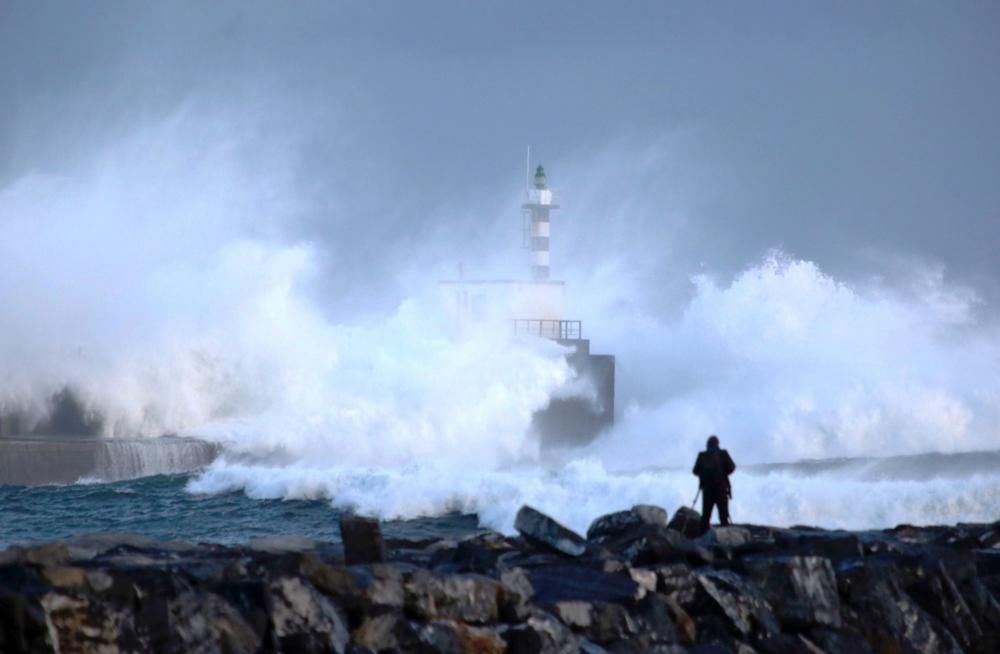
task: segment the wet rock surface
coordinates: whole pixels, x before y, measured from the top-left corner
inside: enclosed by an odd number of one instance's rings
[[[345,529],[345,547],[292,537],[234,547],[159,541],[128,535],[105,535],[0,551],[0,653],[62,652],[389,653],[395,652],[498,653],[680,653],[1000,652],[1000,523],[946,527],[901,526],[887,531],[845,532],[803,527],[784,529],[745,525],[722,528],[693,539],[670,527],[661,508],[640,506],[596,519],[586,540],[538,511],[527,509],[519,521],[522,537],[483,533],[463,540],[383,541],[377,522],[356,518]]]

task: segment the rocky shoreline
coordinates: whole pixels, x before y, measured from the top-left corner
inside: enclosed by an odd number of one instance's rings
[[[900,526],[890,530],[855,532],[745,525],[715,529],[696,538],[698,514],[683,508],[670,519],[659,507],[639,506],[594,520],[585,539],[527,506],[517,516],[518,537],[485,532],[462,540],[384,541],[376,521],[350,516],[342,518],[343,545],[289,538],[268,539],[243,546],[160,542],[134,536],[93,536],[0,552],[0,653],[133,652],[340,652],[587,653],[792,653],[999,652],[1000,640],[1000,523],[933,527]]]

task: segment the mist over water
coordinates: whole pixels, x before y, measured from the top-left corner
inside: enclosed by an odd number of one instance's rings
[[[105,420],[107,436],[193,435],[223,442],[226,454],[186,486],[192,494],[241,490],[253,498],[318,498],[392,519],[475,511],[486,525],[509,530],[519,504],[529,502],[581,530],[598,514],[645,501],[673,508],[693,497],[696,485],[687,468],[709,433],[717,433],[739,464],[844,456],[871,456],[997,449],[1000,412],[1000,334],[981,319],[974,290],[953,286],[935,270],[916,270],[905,285],[839,281],[811,262],[777,251],[748,263],[737,276],[677,270],[692,282],[686,301],[666,309],[650,300],[650,285],[675,282],[644,276],[643,262],[656,260],[657,242],[623,262],[597,253],[566,268],[571,318],[583,317],[594,351],[617,355],[617,425],[588,448],[545,457],[530,429],[531,415],[556,395],[582,391],[553,342],[512,336],[499,306],[493,320],[458,330],[435,282],[441,269],[429,269],[394,286],[353,275],[358,294],[393,295],[389,311],[350,306],[316,291],[324,263],[352,245],[309,242],[288,229],[300,209],[299,190],[280,160],[250,157],[238,130],[182,115],[135,130],[71,170],[24,175],[0,190],[0,306],[18,308],[0,313],[0,406],[42,414],[51,395],[67,386]],[[896,523],[996,519],[1000,477],[986,472],[967,482],[946,479],[873,481],[828,474],[808,479],[743,473],[734,477],[736,520],[767,523],[862,527]],[[496,262],[487,243],[456,243],[437,233],[416,249],[463,251],[520,277],[519,261]],[[516,240],[519,215],[497,215]]]

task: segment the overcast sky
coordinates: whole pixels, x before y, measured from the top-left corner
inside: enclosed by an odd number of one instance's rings
[[[127,131],[182,113],[251,122],[247,157],[280,160],[292,170],[301,202],[286,235],[316,240],[347,269],[365,265],[388,277],[401,253],[448,224],[459,239],[474,239],[481,227],[509,208],[515,231],[526,144],[546,167],[564,208],[554,236],[554,264],[605,248],[627,249],[640,245],[673,261],[668,288],[702,265],[728,274],[751,264],[772,246],[813,261],[837,275],[890,275],[914,261],[944,266],[948,277],[996,298],[1000,263],[1000,2],[988,2],[686,3],[644,2],[295,2],[6,2],[0,4],[0,187],[29,174],[67,174]]]

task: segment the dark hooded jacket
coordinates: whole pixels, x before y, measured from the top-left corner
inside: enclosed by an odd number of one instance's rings
[[[731,487],[729,481],[729,475],[735,471],[735,464],[727,451],[716,446],[699,453],[692,472],[699,477],[700,483],[699,487],[706,493],[731,496]]]

